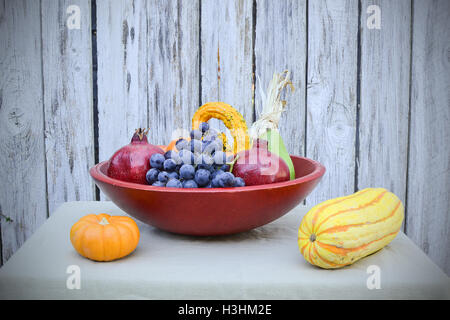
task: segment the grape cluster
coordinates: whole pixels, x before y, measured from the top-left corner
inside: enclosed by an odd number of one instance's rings
[[[230,171],[230,162],[234,159],[231,155],[228,159],[223,149],[223,143],[218,137],[218,132],[209,127],[208,123],[204,122],[200,124],[198,131],[193,129],[190,133],[191,140],[180,139],[176,142],[175,146],[178,151],[172,150],[167,151],[164,155],[156,153],[150,159],[150,164],[151,168],[146,175],[146,179],[149,184],[155,186],[160,186],[179,188],[210,188],[241,187],[246,185],[242,178],[234,176]]]

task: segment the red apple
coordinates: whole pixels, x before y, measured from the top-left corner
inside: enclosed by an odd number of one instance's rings
[[[237,177],[241,177],[245,182],[245,186],[256,185],[260,185],[291,180],[290,179],[290,175],[289,168],[285,161],[281,158],[267,149],[267,141],[259,139],[254,142],[253,147],[249,150],[242,151],[237,154],[238,158],[233,167],[232,173]]]

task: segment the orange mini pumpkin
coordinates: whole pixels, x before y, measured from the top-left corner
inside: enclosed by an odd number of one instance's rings
[[[112,216],[103,213],[98,215],[92,214],[86,215],[73,225],[70,232],[70,239],[73,246],[78,253],[83,256],[92,260],[99,261],[112,261],[126,256],[135,250],[139,241],[140,233],[137,225],[133,219],[123,216]]]

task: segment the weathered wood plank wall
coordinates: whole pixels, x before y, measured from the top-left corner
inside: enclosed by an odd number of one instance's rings
[[[305,152],[305,111],[307,44],[307,2],[294,0],[284,1],[258,0],[255,4],[256,17],[255,26],[255,46],[254,50],[255,60],[255,107],[256,120],[260,115],[263,102],[261,92],[266,92],[269,83],[273,76],[274,70],[278,71],[289,70],[295,90],[287,93],[286,98],[289,102],[282,116],[280,132],[283,137],[290,137],[285,141],[289,153],[303,156]]]
[[[307,88],[306,151],[306,156],[315,159],[324,164],[327,169],[327,173],[323,178],[319,187],[307,198],[307,204],[314,204],[335,197],[354,193],[356,124],[358,46],[358,1],[332,0],[320,0],[318,1],[309,1]]]
[[[401,200],[405,202],[406,186],[409,100],[410,50],[411,1],[407,0],[392,1],[388,0],[377,1],[365,0],[361,4],[362,9],[360,23],[361,29],[360,91],[359,122],[358,126],[359,142],[357,153],[357,163],[356,188],[361,189],[375,185],[389,189],[397,195]],[[378,5],[382,10],[381,30],[367,29],[366,24],[367,17],[366,10],[371,5]]]
[[[48,211],[50,215],[61,203],[68,201],[89,200],[95,200],[94,184],[89,174],[89,169],[94,163],[94,146],[92,142],[94,140],[92,70],[90,1],[72,0],[57,1],[49,0],[42,0],[41,18],[42,26],[42,52],[45,142],[47,173],[47,185]],[[77,5],[80,9],[80,29],[70,29],[66,27],[67,14],[66,10],[71,5]]]
[[[118,145],[124,145],[130,142],[130,135],[136,128],[148,126],[148,113],[147,26],[147,20],[146,1],[119,1],[97,0],[96,17],[97,31],[96,29],[98,74],[98,153],[99,161],[107,160],[117,148]],[[105,199],[103,193],[100,198]]]
[[[23,243],[47,218],[46,163],[44,140],[44,127],[42,67],[42,55],[40,1],[1,1],[0,6],[0,146],[0,175],[1,187],[0,198],[2,258],[5,262]],[[9,223],[5,216],[13,220]]]
[[[201,0],[201,36],[200,40],[201,60],[201,85],[201,103],[213,101],[223,101],[235,107],[243,116],[248,123],[252,123],[254,115],[252,99],[253,95],[252,85],[253,73],[252,63],[253,55],[253,0],[231,1]],[[211,125],[226,132],[225,126],[217,120],[212,120]]]
[[[435,1],[425,1],[415,0],[413,5],[412,69],[411,76],[411,102],[408,182],[406,232],[430,257],[450,275],[450,142],[450,1],[443,0]]]
[[[149,114],[150,139],[157,144],[166,144],[171,140],[175,130],[180,129],[189,130],[192,116],[199,105],[199,85],[200,77],[199,72],[200,58],[199,54],[200,50],[199,41],[200,20],[199,1],[190,1],[188,6],[182,1],[159,1],[155,0],[147,3],[148,27],[148,63],[149,79],[148,84],[149,96],[148,100]]]
[[[236,107],[250,123],[258,117],[262,101],[260,89],[265,90],[274,72],[291,70],[295,91],[286,95],[287,109],[282,118],[281,131],[290,152],[313,158],[325,164],[328,173],[307,200],[308,206],[370,186],[383,186],[395,192],[406,203],[407,213],[404,231],[450,275],[449,231],[450,157],[449,23],[450,6],[447,0],[426,1],[410,0],[291,0],[281,1],[259,0],[222,1],[206,0],[185,1],[131,0],[15,1],[1,0],[0,5],[0,150],[0,178],[2,182],[0,197],[1,263],[7,260],[61,202],[75,200],[106,199],[103,195],[97,196],[87,170],[94,162],[106,160],[120,146],[127,143],[136,127],[150,127],[150,139],[157,144],[167,143],[175,129],[189,129],[191,117],[198,106],[208,101],[222,100]],[[80,28],[69,30],[66,24],[69,4],[80,7]],[[382,19],[380,29],[369,29],[367,25],[371,5],[379,6]],[[211,121],[214,126],[225,128],[219,121]]]

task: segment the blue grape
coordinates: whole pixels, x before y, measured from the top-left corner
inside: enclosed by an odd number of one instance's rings
[[[202,159],[203,163],[210,165],[214,164],[214,160],[213,159],[210,155],[206,154],[204,154],[203,156],[202,154]]]
[[[202,122],[201,124],[200,122],[199,128],[202,133],[204,133],[209,130],[209,124],[206,122]]]
[[[172,171],[174,172],[171,172],[167,175],[169,175],[169,180],[172,179],[179,179],[179,175],[176,171]]]
[[[197,170],[202,169],[206,170],[210,172],[211,175],[213,171],[214,172],[215,171],[211,170],[212,166],[211,165],[201,164],[201,163],[197,165]]]
[[[183,164],[194,164],[195,160],[194,154],[190,151],[185,149],[185,150],[180,151],[179,155]]]
[[[176,149],[179,151],[180,151],[187,148],[188,146],[188,141],[182,138],[180,138],[175,144]]]
[[[211,175],[213,175],[216,170],[215,166],[214,165],[210,165],[212,166],[209,166],[208,170],[209,170]]]
[[[226,163],[226,153],[225,153],[222,151],[216,151],[213,156],[213,159],[216,164],[218,164],[222,165]]]
[[[202,152],[206,152],[205,151],[207,148],[212,142],[211,140],[202,140]]]
[[[225,172],[217,176],[218,180],[219,179],[221,185],[223,184],[224,187],[232,187],[234,183],[234,176],[232,173],[228,172]]]
[[[164,155],[165,159],[169,159],[172,158],[172,154],[174,151],[172,150],[170,150],[166,152],[165,153]]]
[[[201,156],[201,154],[195,153],[194,156],[194,164],[196,164],[197,165],[202,163]]]
[[[211,182],[211,186],[214,188],[219,188],[223,187],[223,184],[222,186],[218,178],[216,177],[214,178],[213,178]]]
[[[146,180],[150,185],[154,183],[158,178],[159,170],[155,168],[151,168],[151,169],[147,171],[146,176]]]
[[[193,180],[185,180],[183,183],[183,188],[198,188],[198,187],[197,183]]]
[[[179,171],[180,177],[186,180],[189,180],[194,178],[195,174],[195,170],[193,166],[189,164],[185,164],[183,165],[182,165]]]
[[[219,140],[215,140],[210,143],[204,148],[203,153],[213,155],[218,151],[221,151],[223,148],[222,142]]]
[[[161,182],[166,183],[169,179],[169,174],[167,172],[163,171],[158,174],[158,180]]]
[[[159,170],[163,169],[163,164],[165,160],[165,159],[164,155],[157,153],[156,153],[152,155],[150,159],[150,166],[153,168],[159,169]]]
[[[225,164],[221,166],[221,170],[225,172],[231,171],[230,170],[230,166],[229,164]]]
[[[164,171],[171,172],[175,170],[177,165],[175,161],[172,159],[166,159],[163,164]]]
[[[166,184],[160,181],[157,181],[153,183],[152,186],[163,187],[165,187]]]
[[[202,150],[202,142],[200,140],[196,140],[194,139],[190,141],[189,144],[190,151],[194,153],[195,152],[201,152]]]
[[[207,170],[203,169],[199,169],[195,174],[195,181],[196,181],[198,185],[202,187],[207,185],[209,183],[210,177],[210,172]]]
[[[211,142],[215,140],[217,137],[216,133],[212,132],[212,130],[210,130],[205,133],[204,134],[203,140],[206,141],[211,141]]]
[[[172,151],[170,155],[170,159],[174,160],[177,165],[182,163],[182,161],[180,157],[178,152],[171,150]]]
[[[213,179],[217,177],[216,176],[222,173],[223,173],[225,172],[220,169],[217,170],[212,173],[212,177]]]
[[[178,188],[182,188],[183,187],[181,182],[177,179],[173,178],[171,179],[167,182],[166,187]]]
[[[206,154],[200,154],[198,160],[199,168],[209,169],[214,163],[214,161],[212,157],[210,155]]]
[[[245,185],[245,181],[240,177],[235,177],[234,180],[233,186],[236,187],[244,187]]]
[[[203,134],[202,133],[200,130],[193,130],[190,132],[190,136],[192,140],[191,141],[195,140],[199,140],[201,139]]]

